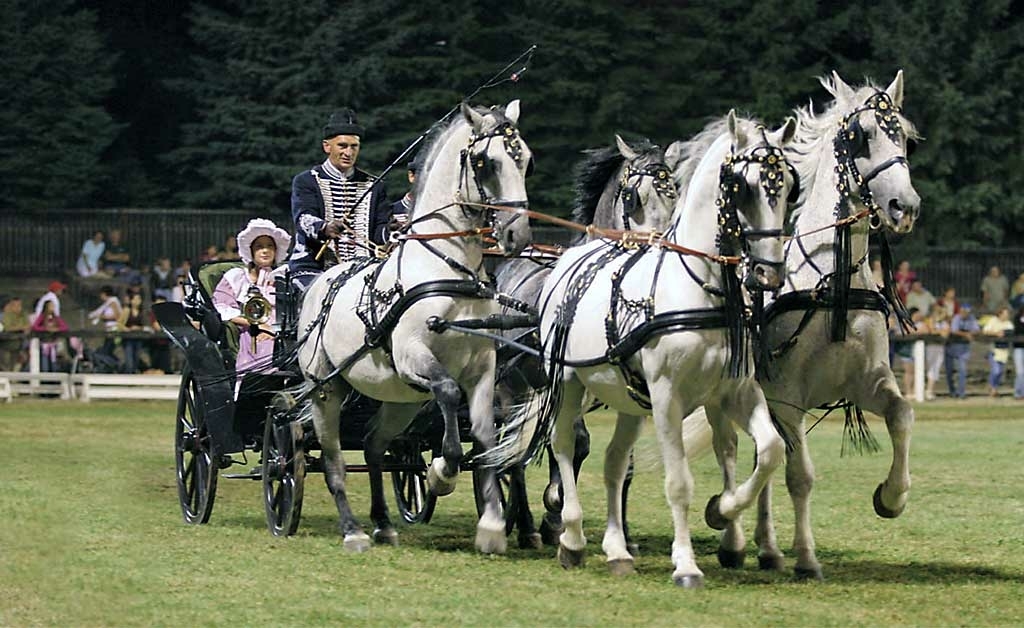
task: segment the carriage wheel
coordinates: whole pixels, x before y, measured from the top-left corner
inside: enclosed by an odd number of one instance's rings
[[[202,391],[190,368],[186,365],[183,371],[178,400],[175,433],[175,457],[178,493],[184,519],[187,524],[204,524],[208,522],[214,503],[217,481],[218,457],[208,429],[202,397]]]
[[[430,522],[438,497],[428,490],[426,479],[427,464],[415,443],[394,443],[390,449],[396,463],[406,468],[390,472],[392,480],[397,507],[404,521],[411,524]]]
[[[305,471],[305,453],[302,443],[302,428],[300,422],[290,421],[282,424],[274,419],[280,415],[271,407],[264,424],[262,455],[262,479],[265,509],[268,529],[273,536],[291,536],[297,529],[301,516]]]
[[[496,477],[499,494],[499,499],[505,518],[506,535],[510,535],[514,529],[518,512],[518,504],[515,500],[509,501],[511,479],[509,473],[498,473]],[[475,503],[478,516],[483,516],[486,503],[482,491],[482,471],[474,468],[473,473],[473,483]]]

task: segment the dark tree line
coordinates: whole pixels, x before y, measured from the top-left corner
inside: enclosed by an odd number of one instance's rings
[[[515,97],[523,100],[523,134],[536,154],[536,175],[530,182],[531,202],[540,210],[564,214],[571,198],[571,173],[582,149],[609,144],[614,133],[646,137],[663,144],[688,137],[732,107],[776,125],[795,107],[828,98],[815,79],[835,69],[853,85],[868,76],[884,86],[901,67],[906,73],[906,112],[927,139],[913,158],[914,179],[925,202],[916,241],[948,245],[1021,244],[1024,233],[1024,107],[1024,28],[1020,0],[856,0],[845,4],[798,0],[666,2],[610,0],[506,0],[500,3],[453,0],[441,3],[244,0],[168,0],[136,4],[115,0],[0,0],[0,77],[0,183],[5,211],[70,207],[241,207],[278,213],[287,209],[291,175],[321,159],[318,131],[329,112],[341,106],[354,107],[369,130],[360,164],[378,172],[458,100],[532,43],[539,47],[522,81],[489,89],[475,102],[499,105]],[[403,177],[391,178],[392,196],[402,192]]]

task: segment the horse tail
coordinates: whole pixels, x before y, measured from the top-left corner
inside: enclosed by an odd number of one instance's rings
[[[539,461],[544,450],[551,440],[556,415],[561,403],[563,389],[564,358],[568,341],[569,325],[558,322],[554,325],[548,347],[549,358],[547,371],[547,385],[539,389],[530,388],[524,401],[513,405],[504,423],[500,428],[497,445],[477,457],[478,462],[486,467],[503,470],[534,461]]]
[[[705,410],[702,406],[686,417],[683,421],[682,432],[685,452],[687,459],[691,462],[704,456],[713,448],[713,433],[707,418]]]

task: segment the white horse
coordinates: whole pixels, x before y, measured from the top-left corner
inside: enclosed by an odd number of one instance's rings
[[[914,410],[904,398],[889,365],[886,314],[894,293],[874,284],[868,262],[869,229],[904,234],[911,231],[919,211],[920,198],[912,185],[906,153],[917,133],[900,111],[903,100],[903,75],[901,71],[884,91],[870,84],[853,89],[836,74],[820,82],[836,99],[819,115],[809,107],[796,110],[800,128],[787,152],[805,186],[786,260],[785,285],[767,308],[763,339],[775,355],[768,370],[758,374],[766,397],[792,448],[787,453],[786,484],[795,509],[794,551],[796,555],[795,573],[800,578],[823,579],[811,530],[810,499],[814,473],[805,436],[806,410],[842,399],[884,417],[894,450],[888,477],[874,492],[874,507],[879,517],[896,518],[905,508],[910,488],[909,449]],[[762,569],[782,569],[782,558],[771,517],[771,484],[762,491],[755,537]],[[745,542],[739,521],[731,522],[722,536],[719,557],[725,567],[741,565]],[[736,431],[715,429],[714,446],[727,479],[735,472]],[[697,413],[683,421],[686,443],[707,442],[708,423]],[[849,216],[853,224],[836,227],[837,220]]]
[[[371,511],[376,541],[394,543],[397,537],[387,515],[380,464],[388,444],[407,427],[426,399],[435,398],[442,412],[445,425],[441,457],[435,458],[428,470],[428,485],[438,496],[452,492],[462,456],[457,411],[463,391],[467,395],[473,440],[482,451],[496,444],[492,402],[495,376],[494,342],[471,336],[440,335],[427,329],[430,319],[482,318],[499,312],[498,303],[491,298],[483,265],[482,236],[491,229],[505,255],[517,255],[530,241],[529,222],[518,210],[527,206],[525,176],[532,154],[518,132],[519,101],[513,101],[503,109],[478,110],[462,105],[461,115],[443,131],[427,151],[408,232],[386,262],[376,264],[359,260],[333,267],[309,287],[301,311],[298,329],[311,331],[297,358],[309,384],[320,388],[311,398],[314,427],[323,451],[326,481],[335,499],[346,549],[363,552],[371,543],[350,510],[345,493],[345,467],[339,444],[339,418],[344,400],[354,391],[383,402],[368,431],[365,448],[373,496]],[[476,546],[483,553],[504,553],[506,546],[503,517],[494,473],[481,473],[486,506],[478,524]]]
[[[526,455],[532,455],[550,438],[563,483],[562,532],[558,558],[565,568],[582,565],[586,542],[582,528],[582,511],[572,470],[575,437],[572,426],[587,391],[618,411],[618,421],[604,470],[608,500],[608,527],[602,544],[613,573],[632,572],[633,557],[628,552],[622,526],[620,496],[630,450],[645,415],[653,414],[665,465],[665,490],[674,520],[673,582],[686,588],[702,586],[703,576],[694,559],[686,518],[693,487],[680,430],[682,418],[703,404],[711,417],[738,419],[757,444],[757,468],[743,485],[714,498],[707,508],[709,517],[732,519],[752,503],[784,455],[784,442],[772,425],[763,394],[747,364],[746,325],[740,280],[753,289],[775,289],[781,282],[782,228],[792,178],[779,147],[791,138],[796,126],[792,119],[772,133],[732,113],[711,125],[690,146],[692,156],[676,168],[675,179],[688,187],[677,202],[673,222],[660,244],[629,253],[601,240],[567,251],[546,281],[541,301],[541,332],[551,385],[547,395],[539,395],[522,410],[523,431],[510,431],[489,459],[498,465],[516,460],[532,427],[536,428]]]

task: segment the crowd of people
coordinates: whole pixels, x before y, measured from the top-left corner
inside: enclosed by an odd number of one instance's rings
[[[937,298],[928,290],[907,261],[902,261],[894,273],[897,291],[911,317],[914,334],[925,335],[925,399],[930,400],[936,397],[935,387],[942,373],[950,396],[961,399],[966,397],[968,366],[975,340],[987,340],[986,346],[992,345],[986,356],[989,365],[987,395],[999,397],[1011,356],[1014,364],[1013,397],[1024,401],[1024,272],[1011,284],[998,266],[992,266],[979,284],[980,298],[976,306],[958,298],[955,288],[947,286]],[[902,338],[893,320],[891,348],[893,366],[898,372],[897,363],[902,366],[902,383],[904,395],[913,395],[915,373],[912,352],[914,338]],[[1023,339],[1014,344],[1014,337]]]

